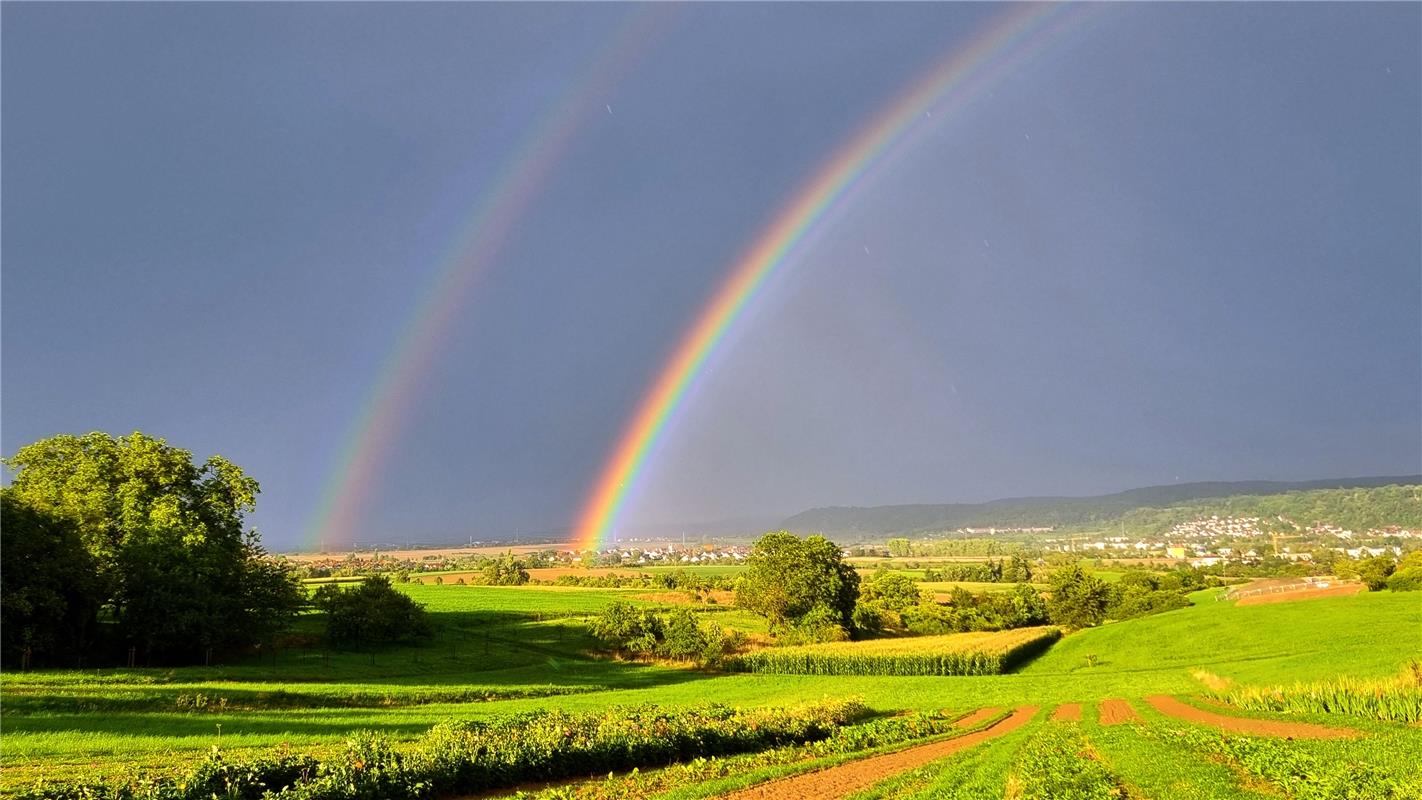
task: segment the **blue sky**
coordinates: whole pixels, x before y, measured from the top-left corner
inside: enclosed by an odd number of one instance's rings
[[[1180,480],[1291,479],[1418,472],[1422,452],[1422,5],[1264,4],[1112,5],[1005,74],[965,110],[922,128],[912,150],[880,171],[747,310],[658,447],[627,512],[628,527],[794,512],[808,506],[978,500],[1010,495],[1095,493]],[[639,8],[612,4],[10,4],[3,6],[3,452],[59,432],[143,430],[201,454],[223,453],[263,483],[255,522],[275,549],[301,542],[371,387],[474,203],[535,121]],[[940,57],[966,43],[1003,8],[968,4],[706,4],[672,9],[590,116],[465,302],[386,457],[354,538],[389,541],[475,538],[567,526],[660,362],[743,249],[834,149]]]

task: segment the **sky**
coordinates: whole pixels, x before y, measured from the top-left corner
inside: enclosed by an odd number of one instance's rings
[[[239,464],[263,486],[253,521],[270,549],[309,547],[360,443],[378,434],[369,482],[347,492],[352,524],[331,535],[357,542],[451,541],[566,529],[577,517],[633,412],[683,335],[749,245],[841,147],[929,69],[1013,9],[1001,4],[5,4],[0,79],[0,452],[58,433],[145,431],[204,458],[216,452]],[[1418,473],[1422,456],[1422,4],[1110,4],[1012,61],[956,110],[918,123],[898,154],[875,168],[745,307],[656,444],[619,520],[628,532],[670,532],[692,522],[786,516],[809,507],[1094,494],[1179,481],[1312,478]],[[548,118],[564,127],[544,166],[495,191]],[[463,247],[481,201],[506,213],[498,246]],[[397,375],[400,404],[372,428],[363,421],[384,376]],[[457,292],[431,288],[450,267],[477,263]],[[424,361],[399,357],[412,329],[426,336]],[[443,325],[429,321],[431,296],[451,310]]]

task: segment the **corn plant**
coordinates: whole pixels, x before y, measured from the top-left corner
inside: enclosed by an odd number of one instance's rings
[[[729,661],[728,668],[733,671],[822,675],[886,675],[909,676],[990,675],[1008,672],[1040,654],[1061,637],[1060,630],[1051,626],[998,632],[984,632],[836,643],[765,649],[738,656]]]

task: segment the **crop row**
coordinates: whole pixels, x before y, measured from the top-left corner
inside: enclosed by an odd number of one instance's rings
[[[737,656],[729,660],[728,667],[731,671],[825,675],[887,675],[910,676],[985,675],[1006,673],[1038,656],[1061,637],[1060,631],[1050,626],[993,633],[975,633],[838,643],[765,649]]]
[[[1415,661],[1406,673],[1394,679],[1366,680],[1346,677],[1329,681],[1269,687],[1240,687],[1217,692],[1220,699],[1239,708],[1272,712],[1316,714],[1321,713],[1334,713],[1392,722],[1414,723],[1422,720],[1422,664]]]
[[[1142,735],[1159,740],[1182,743],[1212,759],[1225,758],[1252,774],[1270,783],[1294,800],[1403,800],[1422,797],[1422,779],[1402,765],[1410,762],[1410,748],[1389,754],[1387,739],[1366,742],[1367,753],[1339,750],[1350,745],[1346,742],[1318,743],[1319,748],[1333,748],[1332,752],[1310,752],[1295,741],[1261,737],[1227,735],[1190,728],[1158,728],[1149,726],[1140,728]]]
[[[869,711],[858,701],[829,701],[792,709],[738,710],[716,705],[667,710],[650,706],[578,715],[553,710],[520,715],[489,723],[462,721],[439,724],[414,743],[399,746],[381,735],[360,734],[347,741],[344,751],[325,760],[282,752],[273,757],[249,762],[231,762],[217,749],[183,775],[156,778],[139,777],[117,784],[38,785],[20,795],[27,800],[193,800],[216,797],[250,800],[397,800],[479,792],[529,781],[548,780],[670,763],[695,757],[734,754],[826,739],[839,728],[866,717]]]
[[[1008,785],[1014,789],[1010,794],[1023,800],[1060,800],[1065,797],[1082,800],[1108,800],[1127,797],[1125,786],[1102,761],[1075,725],[1061,722],[1049,722],[1029,740],[1019,753],[1007,780]]]

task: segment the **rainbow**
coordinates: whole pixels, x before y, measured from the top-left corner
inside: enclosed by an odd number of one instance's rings
[[[575,549],[596,550],[615,535],[618,519],[646,467],[650,455],[713,353],[771,275],[788,261],[797,248],[873,170],[893,160],[889,157],[905,150],[913,130],[944,119],[970,102],[999,76],[1012,69],[1090,11],[1063,3],[1015,7],[966,46],[955,50],[931,68],[842,146],[799,190],[730,270],[730,275],[699,314],[636,408],[580,511],[574,529]]]
[[[349,430],[305,536],[306,547],[322,549],[351,544],[365,500],[372,492],[378,472],[418,398],[417,392],[443,348],[477,279],[485,272],[578,133],[604,110],[606,95],[648,49],[658,30],[669,24],[671,4],[641,4],[595,54],[582,79],[569,85],[534,123],[476,201],[465,222],[435,262],[438,266],[415,306],[415,312],[385,359]]]

